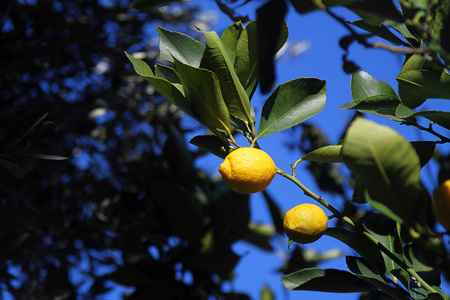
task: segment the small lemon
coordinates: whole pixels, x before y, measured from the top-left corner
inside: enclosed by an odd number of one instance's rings
[[[223,178],[224,182],[233,190],[240,193],[249,194],[259,192],[267,188],[276,174],[276,167],[271,157],[265,152],[259,149],[247,147],[243,147],[235,150],[228,154],[218,169]]]
[[[323,235],[327,228],[328,218],[323,210],[315,204],[310,204],[306,203],[297,206],[291,209],[287,212],[283,222],[284,230],[290,240],[303,244],[311,243],[319,239]]]
[[[450,230],[450,179],[447,179],[441,186],[434,190],[433,197],[434,198],[433,205],[434,212],[437,220],[445,229]]]

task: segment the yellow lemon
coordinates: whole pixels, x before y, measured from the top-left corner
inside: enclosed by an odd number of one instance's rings
[[[240,193],[249,194],[258,192],[267,188],[276,174],[276,167],[271,157],[265,152],[259,149],[247,147],[243,147],[235,150],[228,154],[218,169],[223,178],[224,182],[233,190]]]
[[[448,230],[450,230],[450,179],[448,179],[439,187],[434,191],[433,196],[434,200],[433,205],[434,212],[437,220],[442,226]]]
[[[290,240],[303,244],[311,243],[319,239],[323,235],[327,228],[328,218],[323,210],[315,204],[310,204],[306,203],[297,206],[289,210],[286,214],[283,224],[285,232]]]

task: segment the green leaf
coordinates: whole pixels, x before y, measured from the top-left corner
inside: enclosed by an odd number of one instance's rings
[[[373,265],[373,267],[383,274],[386,270],[386,269],[383,257],[379,249],[373,245],[373,244],[367,237],[360,233],[353,232],[340,228],[328,228],[324,234],[339,240],[344,243],[359,254]]]
[[[302,161],[312,161],[330,163],[334,163],[343,162],[343,159],[341,154],[342,146],[343,145],[329,145],[314,150],[302,157]]]
[[[415,54],[406,61],[400,73],[396,78],[398,82],[398,88],[402,103],[409,108],[414,108],[422,104],[426,99],[433,98],[450,99],[450,74],[443,67],[428,61],[421,55]]]
[[[400,290],[392,287],[387,284],[381,275],[368,264],[364,259],[356,257],[348,256],[346,258],[346,262],[350,272],[355,275],[359,276],[385,293],[389,295],[395,299],[403,299],[408,300],[409,298],[403,294]]]
[[[353,100],[350,102],[341,106],[341,109],[357,108],[366,109],[379,109],[395,107],[400,103],[398,96],[392,87],[388,83],[376,80],[374,77],[363,71],[358,71],[353,73],[351,79],[351,91]]]
[[[200,136],[197,136],[191,139],[189,142],[194,145],[201,148],[206,150],[211,153],[219,157],[224,159],[229,153],[231,149],[230,150],[229,144],[225,142],[221,139],[218,137],[214,135],[204,135]]]
[[[299,78],[294,80],[281,84],[266,101],[262,110],[259,127],[256,139],[290,128],[317,114],[324,108],[326,100],[326,85],[325,81],[314,78]]]
[[[385,24],[393,29],[403,36],[407,41],[411,47],[419,47],[420,45],[416,36],[413,35],[409,30],[407,26],[404,22],[405,21],[398,22],[390,20],[385,20],[384,24]]]
[[[251,106],[248,96],[237,75],[222,42],[215,32],[209,31],[202,31],[206,38],[206,48],[202,59],[201,66],[206,68],[214,72],[218,79],[220,84],[220,88],[225,102],[230,114],[237,118],[238,118],[247,123],[249,122]]]
[[[348,10],[349,9],[364,19],[364,21],[370,25],[375,26],[379,25],[386,20],[403,21],[403,18],[401,14],[395,6],[392,0],[365,0],[361,1],[355,2],[347,6]]]
[[[402,261],[403,259],[403,249],[402,244],[396,222],[393,221],[380,214],[376,213],[369,213],[363,220],[363,225],[366,230],[373,236],[387,249],[396,256]],[[386,268],[386,274],[390,274],[391,271],[399,268],[398,264],[396,263],[390,258],[383,253],[384,260]]]
[[[174,59],[174,71],[180,79],[185,90],[185,96],[190,101],[193,115],[204,124],[210,127],[219,129],[227,132],[231,127],[229,113],[222,96],[218,79],[214,73],[208,70],[193,67],[182,63],[176,59]]]
[[[240,36],[237,45],[237,54],[236,59],[234,63],[235,70],[238,77],[241,83],[246,91],[250,99],[256,89],[258,78],[258,63],[257,34],[257,25],[255,21],[250,21]]]
[[[442,111],[419,111],[417,112],[411,109],[404,105],[398,105],[396,112],[396,116],[400,118],[405,120],[412,119],[416,117],[423,117],[445,128],[450,130],[450,112]]]
[[[416,151],[417,155],[418,155],[420,160],[420,164],[422,168],[428,163],[433,156],[436,145],[436,142],[424,141],[414,141],[416,142],[411,142],[411,143]]]
[[[179,88],[179,90],[183,92],[181,81],[176,74],[173,69],[167,66],[156,64],[155,67],[155,75],[157,78],[164,79],[168,81]]]
[[[354,275],[348,272],[332,269],[311,268],[305,269],[281,277],[282,282],[287,290],[305,290],[338,293],[348,293],[372,291],[379,291],[374,286]]]
[[[235,62],[237,50],[238,41],[244,29],[241,22],[239,21],[228,26],[222,34],[220,38],[225,50],[228,55],[229,59],[232,64]]]
[[[195,118],[191,110],[191,104],[190,100],[185,98],[183,89],[181,85],[172,83],[166,79],[162,78],[157,78],[153,73],[150,67],[143,61],[139,59],[135,58],[127,53],[125,53],[127,57],[131,62],[135,70],[138,74],[146,79],[149,83],[153,85],[158,92],[170,102],[177,107],[190,116]],[[163,73],[161,67],[159,72],[160,76]]]
[[[394,220],[409,225],[414,224],[417,219],[415,211],[422,188],[420,181],[420,161],[412,145],[402,136],[390,128],[358,117],[350,126],[344,139],[342,151],[345,163],[355,174],[358,180],[367,190],[370,195],[371,201],[369,202],[372,207],[388,216]]]
[[[377,26],[374,26],[369,24],[363,20],[359,20],[354,22],[350,22],[350,24],[367,31],[392,43],[395,45],[405,45],[405,43],[389,30],[386,26],[382,24]]]
[[[158,29],[160,45],[160,57],[170,62],[174,62],[174,58],[185,64],[190,65],[194,67],[199,67],[200,63],[205,47],[203,44],[185,34],[173,31],[167,30],[163,28],[158,26],[157,29]]]

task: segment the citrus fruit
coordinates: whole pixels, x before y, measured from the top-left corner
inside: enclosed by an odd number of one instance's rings
[[[290,240],[303,244],[311,243],[319,239],[323,235],[327,228],[328,218],[323,210],[315,204],[310,204],[306,203],[297,206],[289,210],[286,214],[283,224],[285,232]]]
[[[258,192],[264,190],[269,185],[276,174],[276,167],[271,157],[265,152],[259,149],[247,147],[243,147],[235,150],[228,154],[218,169],[223,178],[224,182],[233,190],[240,193],[249,194]]]
[[[450,230],[450,179],[448,179],[439,187],[434,191],[433,196],[434,200],[433,205],[434,212],[437,220],[445,229]]]

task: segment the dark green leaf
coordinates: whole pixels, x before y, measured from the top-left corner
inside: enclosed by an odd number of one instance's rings
[[[319,113],[324,108],[326,100],[326,86],[325,81],[314,78],[299,78],[280,85],[265,102],[262,110],[258,132],[256,138],[260,138],[292,127]]]
[[[450,112],[442,111],[419,111],[417,112],[411,109],[404,105],[398,105],[396,112],[397,117],[407,120],[416,117],[423,117],[445,128],[450,130]]]
[[[194,67],[199,67],[200,63],[205,47],[204,45],[185,34],[173,31],[167,30],[163,28],[158,26],[157,29],[158,29],[160,44],[160,57],[170,62],[174,62],[174,58],[185,64],[190,65]]]
[[[185,98],[183,88],[181,84],[174,84],[163,78],[157,78],[153,73],[151,69],[145,62],[130,55],[127,52],[126,55],[133,65],[136,72],[154,86],[158,92],[170,102],[177,107],[190,116],[195,118],[191,109],[191,105],[190,100]],[[159,74],[163,75],[167,73],[162,72],[162,68],[157,68],[160,69]]]
[[[244,29],[241,22],[237,22],[228,26],[222,34],[220,38],[221,41],[228,56],[231,63],[234,64],[236,57],[238,41]]]
[[[223,97],[230,114],[249,124],[251,105],[248,96],[237,75],[226,51],[220,39],[214,31],[203,31],[206,38],[206,48],[202,59],[201,66],[207,68],[215,73],[218,79]]]
[[[355,174],[358,180],[368,191],[371,199],[370,204],[377,210],[382,212],[394,220],[407,224],[414,224],[417,219],[415,211],[422,188],[420,181],[420,161],[412,145],[401,135],[389,128],[358,117],[350,126],[344,139],[342,151],[345,163]]]
[[[398,260],[403,260],[403,251],[402,244],[397,226],[397,223],[391,220],[380,214],[376,213],[369,213],[363,220],[363,225],[368,232],[373,236],[386,248],[392,253],[400,259]],[[397,263],[383,253],[383,255],[386,267],[386,273],[389,274],[392,270],[400,268]]]
[[[402,103],[409,108],[414,108],[422,104],[426,99],[435,98],[450,99],[450,74],[444,68],[426,60],[422,55],[417,54],[410,57],[405,63],[400,73],[396,78],[398,82],[398,88]]]
[[[365,0],[361,1],[358,1],[346,6],[348,8],[352,11],[360,16],[364,21],[370,25],[375,26],[379,25],[386,20],[403,21],[403,17],[399,11],[394,4],[392,0]]]
[[[378,26],[373,26],[369,24],[363,20],[359,20],[357,21],[349,23],[360,28],[369,32],[390,42],[394,44],[395,45],[405,45],[405,43],[394,34],[385,26],[382,24]]]
[[[237,44],[237,56],[234,65],[237,75],[240,81],[247,93],[250,99],[251,98],[256,88],[258,80],[258,63],[257,34],[257,25],[255,21],[251,21],[245,28],[240,37]]]
[[[346,262],[348,267],[351,273],[358,276],[362,278],[382,291],[395,299],[401,299],[408,300],[409,298],[405,295],[398,289],[392,287],[387,284],[381,275],[368,264],[364,259],[356,257],[346,256]]]
[[[172,68],[162,65],[159,64],[155,65],[155,75],[157,78],[164,79],[168,81],[174,85],[177,86],[180,91],[184,91],[183,90],[181,86],[181,81],[176,74]]]
[[[174,61],[174,71],[180,79],[184,88],[186,97],[191,103],[191,107],[193,115],[204,124],[211,127],[227,131],[231,128],[229,113],[222,96],[218,79],[214,73],[208,70],[199,68],[195,68],[189,65],[184,64],[176,59]]]
[[[435,142],[423,141],[414,141],[416,142],[411,142],[411,143],[416,151],[418,156],[419,156],[420,162],[422,168],[428,163],[433,156],[436,144]]]
[[[351,89],[353,101],[357,101],[376,96],[382,96],[384,95],[392,97],[398,97],[395,91],[388,83],[376,80],[376,79],[367,73],[363,71],[359,71],[352,74],[351,83]]]
[[[312,151],[307,154],[303,157],[302,158],[303,161],[312,161],[330,163],[334,163],[343,162],[343,159],[341,154],[342,146],[343,145],[328,145],[330,146],[325,146]]]
[[[360,233],[353,232],[340,228],[328,228],[325,234],[339,240],[347,245],[371,263],[373,267],[383,274],[386,270],[386,269],[383,257],[379,249],[375,247],[371,241],[367,237]]]
[[[198,147],[202,148],[215,155],[219,157],[224,159],[228,154],[230,149],[229,144],[224,142],[223,140],[218,137],[214,135],[203,135],[201,136],[197,136],[191,139],[190,143]]]
[[[311,269],[306,269],[281,277],[282,282],[287,290],[305,290],[326,292],[339,293],[351,293],[356,292],[377,291],[378,289],[364,280],[348,272],[332,269],[309,268]]]

